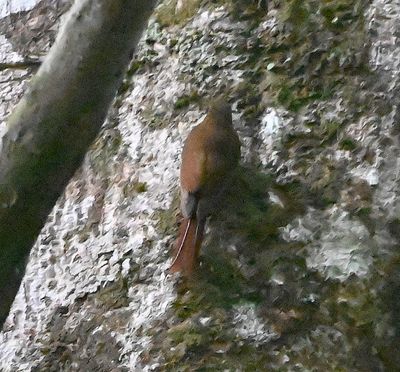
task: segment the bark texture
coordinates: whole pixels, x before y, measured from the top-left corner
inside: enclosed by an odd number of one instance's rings
[[[57,39],[36,75],[32,78],[28,89],[8,119],[6,132],[2,139],[0,159],[0,266],[0,324],[4,321],[23,274],[26,258],[49,213],[69,180],[82,162],[83,156],[99,131],[137,43],[156,1],[102,1],[77,1],[68,15]]]
[[[400,343],[400,252],[400,187],[399,96],[400,46],[399,1],[389,0],[359,1],[269,0],[267,13],[254,0],[165,0],[161,2],[141,41],[106,122],[79,169],[59,199],[34,245],[23,281],[0,341],[0,369],[6,371],[198,371],[397,371],[400,362],[397,350]],[[209,98],[223,94],[233,106],[233,123],[242,143],[242,160],[236,184],[226,194],[225,209],[210,219],[200,257],[200,266],[191,282],[181,283],[167,271],[171,263],[169,252],[177,234],[180,156],[183,143],[190,130],[203,119]],[[18,42],[17,28],[13,38],[0,38],[0,53],[15,51],[23,58],[24,37]],[[40,25],[39,5],[13,23],[31,34],[30,24]],[[24,74],[13,70],[13,92],[22,93]],[[2,88],[5,101],[12,105],[11,93]]]

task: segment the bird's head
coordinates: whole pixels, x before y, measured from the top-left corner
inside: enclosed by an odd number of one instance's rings
[[[222,124],[227,124],[231,125],[232,123],[232,110],[230,105],[225,99],[220,97],[211,102],[208,113],[210,115]]]

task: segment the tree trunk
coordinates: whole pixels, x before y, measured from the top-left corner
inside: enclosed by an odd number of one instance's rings
[[[75,3],[59,33],[58,38],[38,72],[31,82],[30,87],[8,120],[8,130],[3,138],[0,156],[0,325],[4,322],[23,276],[26,258],[51,209],[68,181],[80,164],[88,147],[99,131],[135,47],[156,1],[152,0],[80,0]]]

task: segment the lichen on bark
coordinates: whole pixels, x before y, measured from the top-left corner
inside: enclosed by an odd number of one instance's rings
[[[14,308],[14,327],[2,336],[3,365],[21,363],[43,369],[200,370],[395,370],[399,362],[393,351],[399,342],[398,257],[398,147],[398,47],[393,37],[398,31],[396,2],[326,1],[270,1],[268,14],[254,1],[191,1],[196,7],[172,20],[177,2],[164,2],[169,18],[153,18],[132,63],[110,117],[76,177],[71,182],[50,217],[35,246],[25,280],[26,298],[21,292]],[[242,163],[235,183],[227,195],[226,208],[210,219],[198,271],[192,281],[183,284],[168,274],[170,248],[176,233],[180,148],[191,127],[201,120],[209,98],[222,93],[232,102],[234,123],[242,142]],[[37,332],[27,338],[30,328]],[[24,343],[15,348],[18,338]]]

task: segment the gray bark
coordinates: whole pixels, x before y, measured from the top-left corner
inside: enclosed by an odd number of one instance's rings
[[[0,160],[0,326],[5,319],[19,286],[28,253],[55,202],[60,195],[68,181],[80,164],[87,149],[100,129],[110,104],[121,81],[125,69],[156,1],[115,0],[111,1],[86,0],[77,1],[60,31],[59,36],[40,69],[31,82],[30,87],[8,120],[8,130],[3,139]]]
[[[5,372],[24,371],[153,371],[197,370],[261,371],[397,371],[400,364],[400,355],[393,352],[400,344],[400,167],[399,108],[400,86],[399,1],[391,0],[321,2],[313,0],[270,1],[268,13],[259,11],[254,0],[212,2],[165,0],[155,11],[107,120],[80,167],[58,200],[33,247],[23,281],[0,338],[0,370]],[[209,220],[197,272],[192,282],[182,283],[167,272],[171,262],[169,251],[176,238],[180,155],[186,135],[203,119],[209,99],[222,93],[233,103],[233,123],[240,136],[243,168],[227,194],[226,208]],[[14,35],[0,38],[0,54],[7,63],[12,50],[22,57],[40,55],[53,33],[39,18],[57,1],[43,0],[30,12],[16,15]],[[0,128],[2,132],[1,113],[8,111],[23,83],[13,82],[1,85]],[[27,76],[20,70],[13,72],[2,70],[0,78]],[[36,40],[26,47],[26,40]]]

